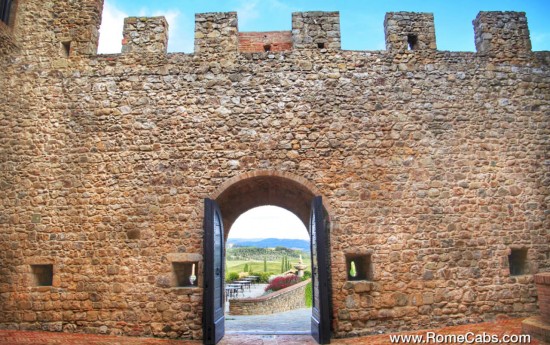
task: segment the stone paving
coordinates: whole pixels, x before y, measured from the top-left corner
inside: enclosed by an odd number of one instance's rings
[[[258,335],[273,334],[281,335],[284,334],[310,334],[310,326],[311,308],[302,308],[291,311],[279,313],[262,315],[231,315],[228,313],[230,300],[226,305],[226,334],[254,334]],[[245,289],[243,293],[239,294],[238,298],[250,298],[257,297],[262,295],[267,284],[254,284],[249,291]]]
[[[0,330],[0,344],[5,345],[199,345],[203,343],[199,341],[169,340],[148,338],[125,337],[81,334],[22,331],[16,331]],[[392,335],[424,335],[428,332],[435,332],[440,335],[458,335],[470,332],[475,335],[487,334],[496,336],[500,338],[504,335],[521,335],[521,319],[513,319],[505,318],[493,322],[447,327],[438,329],[399,333],[392,333]],[[226,335],[219,344],[224,345],[314,345],[315,341],[308,335]],[[374,345],[391,344],[390,334],[377,335],[353,338],[333,339],[330,344],[341,345],[360,345],[365,344]],[[523,344],[540,345],[545,344],[532,338],[530,342],[522,342]],[[444,344],[458,344],[454,342],[447,342]],[[512,344],[507,341],[500,344]],[[480,344],[480,342],[472,342],[472,344]]]
[[[286,312],[263,315],[243,316],[239,315],[235,316],[230,315],[226,315],[226,334],[310,334],[310,330],[311,308],[302,308]]]

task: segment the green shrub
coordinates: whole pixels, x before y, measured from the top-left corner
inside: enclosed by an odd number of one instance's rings
[[[229,272],[226,279],[226,282],[232,282],[239,279],[239,273],[235,272]]]
[[[311,271],[305,270],[304,273],[303,278],[302,276],[302,281],[304,281],[311,278],[312,276],[312,275]]]
[[[266,272],[250,272],[249,276],[257,276],[258,278],[259,279],[255,282],[258,283],[268,283],[269,278],[272,276],[272,273]]]
[[[305,292],[305,302],[307,308],[312,307],[312,282],[310,282],[306,285]]]
[[[259,277],[258,282],[261,283],[268,283],[268,281],[270,277],[272,274],[268,272],[258,272],[260,273],[256,273],[252,274],[255,275]]]

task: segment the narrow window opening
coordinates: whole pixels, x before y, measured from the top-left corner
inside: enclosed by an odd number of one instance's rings
[[[511,253],[508,257],[510,275],[513,276],[529,274],[529,268],[527,258],[527,248],[522,248],[520,249],[511,249]]]
[[[408,49],[411,50],[416,50],[418,47],[418,39],[417,35],[415,35],[411,34],[407,36]]]
[[[321,43],[317,43],[317,47],[320,49],[324,49],[325,47],[325,43],[319,42]]]
[[[267,52],[271,51],[271,44],[264,44],[264,45],[263,47],[265,52]]]
[[[346,255],[346,263],[348,280],[352,281],[357,280],[373,280],[373,270],[371,254],[358,255],[354,254],[349,254],[351,255]]]
[[[70,56],[71,46],[71,42],[69,41],[65,41],[67,42],[62,42],[63,54],[65,57],[69,57]]]
[[[175,281],[175,287],[190,287],[197,286],[197,276],[198,262],[172,262]]]
[[[40,265],[31,265],[31,270],[33,278],[33,286],[52,286],[53,280],[53,264],[42,264]]]
[[[11,9],[12,5],[12,0],[0,0],[0,20],[6,24],[7,25],[9,24],[10,14]]]

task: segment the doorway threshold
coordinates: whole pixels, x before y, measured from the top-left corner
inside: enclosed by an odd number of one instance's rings
[[[288,331],[256,330],[231,331],[226,330],[225,334],[232,335],[267,335],[265,336],[271,335],[275,336],[280,335],[311,335],[311,331],[291,331],[293,330]]]

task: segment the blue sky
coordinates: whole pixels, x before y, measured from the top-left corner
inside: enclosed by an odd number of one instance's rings
[[[550,26],[547,21],[550,13],[550,0],[456,0],[380,0],[376,1],[362,0],[328,0],[324,1],[286,0],[218,0],[214,1],[194,0],[165,0],[161,1],[139,0],[105,0],[104,13],[100,39],[100,53],[120,53],[123,18],[129,16],[149,16],[166,15],[170,26],[168,50],[172,52],[184,52],[189,53],[193,52],[194,13],[238,11],[239,31],[260,31],[291,30],[291,12],[319,10],[340,12],[342,39],[342,49],[353,50],[376,50],[385,49],[383,23],[385,13],[394,11],[434,12],[438,50],[475,51],[473,28],[471,23],[479,11],[526,11],[530,30],[533,50],[550,50]]]

